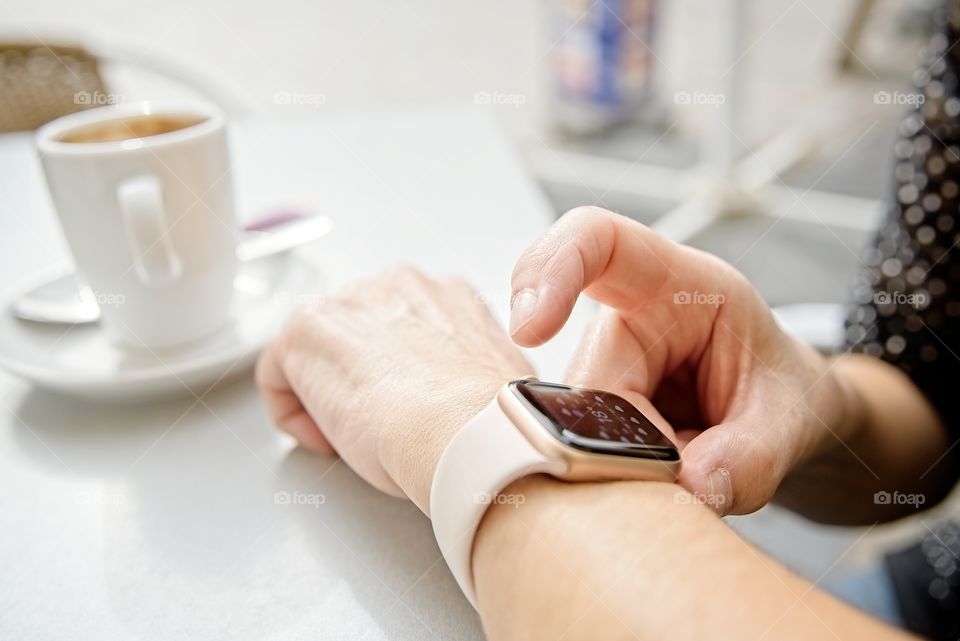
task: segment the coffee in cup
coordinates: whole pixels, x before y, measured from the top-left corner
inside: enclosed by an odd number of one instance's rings
[[[58,141],[68,143],[92,143],[118,141],[136,138],[144,138],[169,133],[197,125],[204,121],[205,117],[196,115],[141,114],[78,126],[65,132],[58,137]]]
[[[103,330],[126,346],[156,350],[186,343],[214,333],[227,321],[236,269],[236,228],[225,119],[217,109],[202,103],[133,103],[96,108],[65,116],[43,126],[35,139],[52,199],[78,271],[97,297],[119,302],[101,306]]]

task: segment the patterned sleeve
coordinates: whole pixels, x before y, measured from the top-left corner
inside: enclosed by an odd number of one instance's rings
[[[879,357],[902,369],[929,399],[956,439],[960,434],[960,263],[957,259],[960,246],[960,103],[955,58],[960,62],[960,47],[951,47],[957,40],[957,31],[950,28],[936,37],[924,53],[921,67],[915,75],[918,105],[901,121],[895,151],[894,192],[888,215],[871,248],[864,255],[865,268],[854,285],[854,303],[846,324],[848,349]],[[952,14],[960,14],[959,2],[950,2]]]
[[[960,0],[947,0],[942,16],[943,28],[922,55],[920,70],[915,75],[917,106],[902,120],[895,152],[894,192],[887,219],[864,258],[865,268],[854,286],[855,303],[846,322],[847,348],[883,359],[904,371],[928,398],[955,439],[960,438],[960,219],[960,96],[957,72],[960,60],[960,18]],[[935,641],[960,638],[960,526],[955,522],[940,523],[919,543],[888,555],[886,560],[905,628]]]

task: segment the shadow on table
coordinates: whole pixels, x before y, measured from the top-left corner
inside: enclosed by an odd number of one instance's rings
[[[297,447],[287,455],[280,468],[275,500],[286,501],[298,527],[309,540],[316,560],[349,583],[352,594],[388,637],[400,639],[429,638],[484,639],[478,617],[459,590],[437,548],[429,521],[412,502],[387,496],[362,481],[338,458],[319,474],[318,460],[328,460]]]
[[[191,396],[144,403],[124,405],[91,402],[35,388],[26,393],[18,406],[11,409],[17,418],[14,439],[23,452],[50,471],[71,475],[103,477],[125,472],[132,464],[131,455],[139,453],[170,430],[175,429],[197,408],[196,398]],[[230,391],[214,390],[209,397],[219,396]]]
[[[84,507],[80,518],[102,518],[101,540],[88,554],[102,554],[103,578],[113,616],[139,638],[183,636],[238,639],[271,637],[282,631],[326,638],[421,639],[432,638],[483,639],[479,621],[451,578],[436,546],[429,522],[411,502],[385,496],[362,481],[342,462],[289,447],[289,441],[273,429],[250,381],[222,385],[197,404],[195,397],[123,407],[87,403],[37,391],[29,392],[14,410],[23,422],[13,441],[43,469],[68,479],[67,487],[93,487],[122,501]],[[68,515],[76,515],[78,508],[67,503]]]

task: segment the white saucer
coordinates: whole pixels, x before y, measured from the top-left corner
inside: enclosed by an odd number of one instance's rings
[[[251,367],[262,348],[276,335],[291,312],[298,304],[320,295],[324,290],[320,267],[306,254],[295,251],[240,265],[230,320],[217,334],[187,346],[157,352],[126,350],[108,340],[97,323],[72,326],[42,324],[18,319],[9,310],[9,299],[0,306],[0,366],[42,388],[94,400],[134,401],[177,394],[198,394],[221,379],[243,372]]]

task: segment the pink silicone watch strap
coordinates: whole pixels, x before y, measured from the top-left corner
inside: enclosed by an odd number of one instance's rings
[[[527,440],[504,413],[496,397],[487,407],[469,421],[451,440],[440,459],[432,482],[430,508],[434,532],[440,549],[461,589],[472,605],[476,608],[471,561],[473,541],[483,515],[500,490],[521,477],[536,473],[561,474],[567,465],[562,461],[550,461]]]

